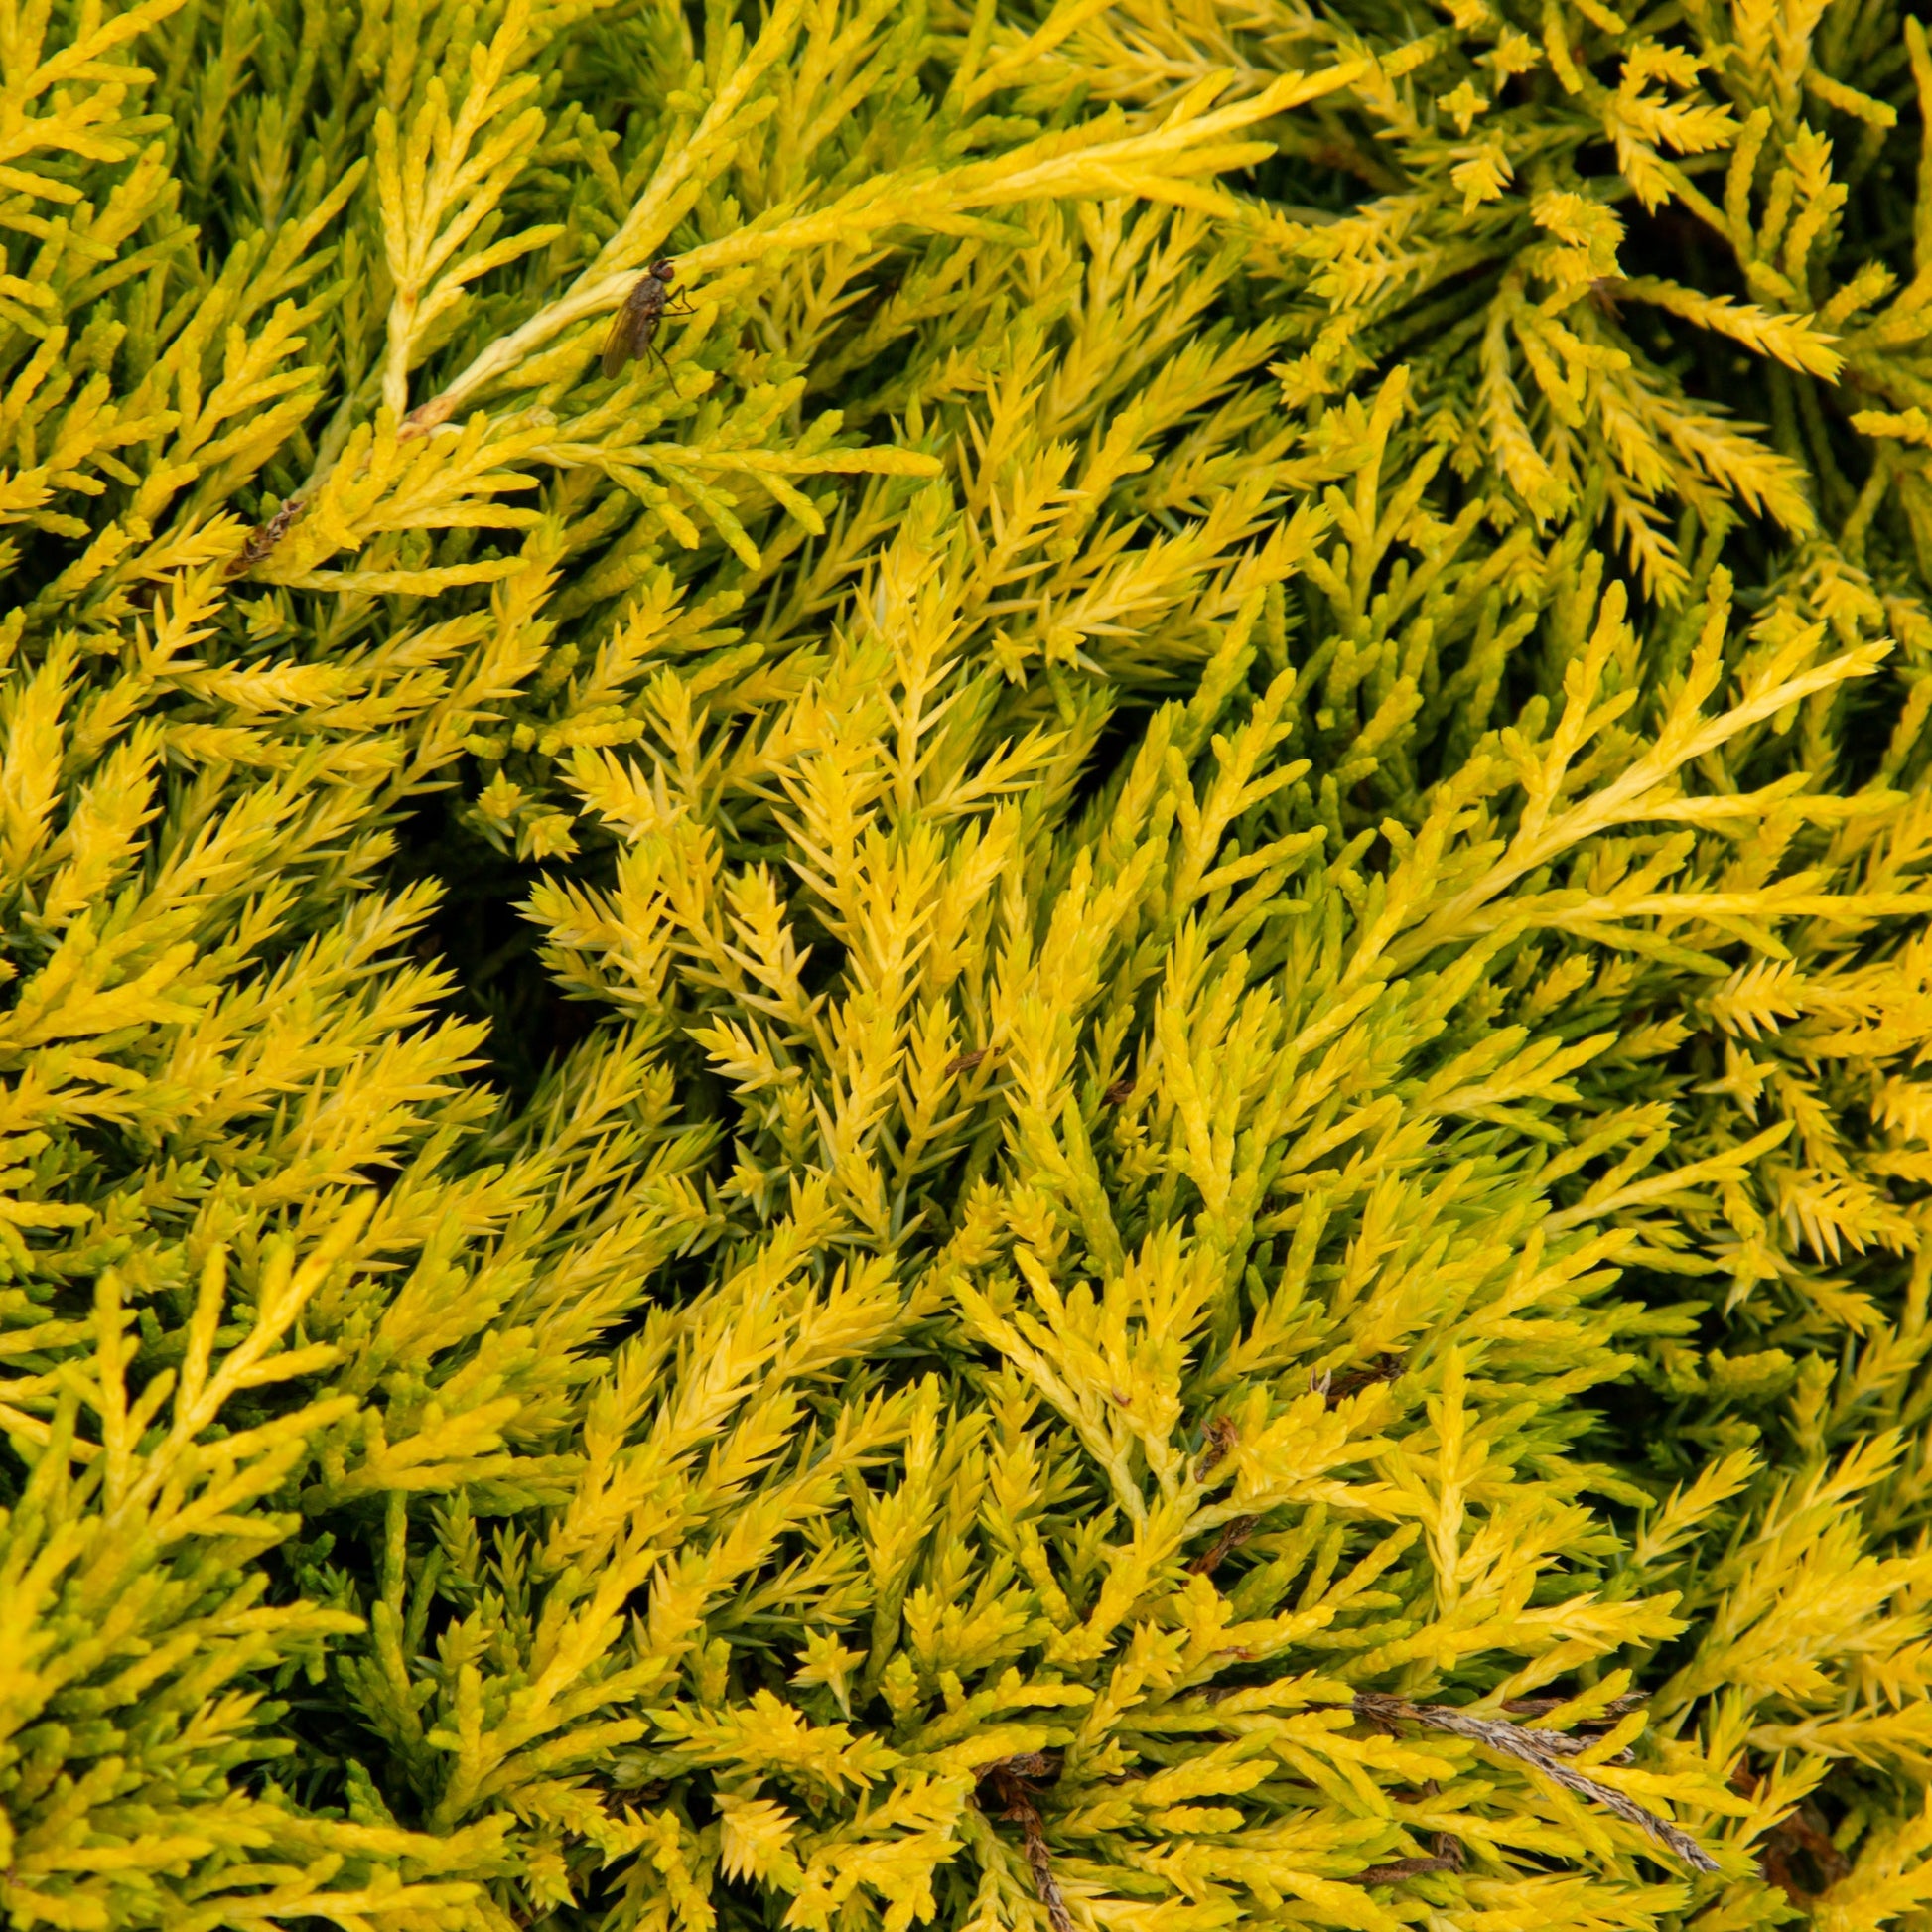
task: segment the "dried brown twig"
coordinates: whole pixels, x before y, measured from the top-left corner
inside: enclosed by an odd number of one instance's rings
[[[1716,1872],[1719,1864],[1683,1830],[1616,1790],[1579,1773],[1562,1760],[1587,1747],[1591,1740],[1573,1738],[1495,1719],[1478,1718],[1449,1706],[1413,1704],[1397,1697],[1363,1692],[1352,1700],[1356,1716],[1385,1729],[1405,1721],[1469,1739],[1528,1765],[1573,1794],[1638,1827],[1695,1871]]]
[[[1611,1728],[1617,1720],[1644,1702],[1644,1695],[1639,1693],[1609,1701],[1599,1716],[1579,1721],[1586,1731]],[[1564,1755],[1573,1755],[1592,1747],[1599,1740],[1588,1736],[1572,1737],[1561,1733],[1538,1730],[1533,1734]],[[1560,1708],[1573,1700],[1554,1698],[1507,1700],[1502,1708],[1513,1715],[1540,1716]],[[1634,1752],[1626,1748],[1602,1761],[1620,1765],[1634,1762]]]
[[[1348,1882],[1363,1886],[1390,1884],[1415,1876],[1436,1872],[1461,1869],[1461,1859],[1454,1857],[1440,1855],[1435,1857],[1407,1859],[1368,1868],[1354,1875]]]
[[[1347,1882],[1367,1886],[1396,1883],[1411,1877],[1446,1871],[1459,1872],[1465,1868],[1465,1856],[1461,1844],[1449,1833],[1438,1832],[1431,1835],[1429,1855],[1417,1855],[1370,1867],[1352,1876]],[[1390,1795],[1409,1801],[1440,1796],[1440,1787],[1433,1779],[1413,1792],[1395,1792]]]
[[[227,564],[225,574],[231,580],[243,576],[270,553],[305,507],[302,497],[295,497],[287,501],[266,521],[251,531],[242,548]]]
[[[1382,1352],[1359,1366],[1336,1376],[1333,1371],[1310,1372],[1310,1390],[1323,1397],[1325,1406],[1332,1407],[1334,1403],[1356,1394],[1376,1383],[1392,1381],[1400,1375],[1404,1366],[1403,1357]]]
[[[1052,1866],[1039,1813],[1032,1798],[1038,1781],[1050,1781],[1058,1767],[1048,1754],[1036,1752],[1011,1756],[982,1767],[978,1773],[977,1801],[983,1811],[1021,1825],[1027,1858],[1038,1895],[1046,1908],[1053,1932],[1073,1932],[1073,1923]]]
[[[1238,1439],[1234,1424],[1225,1417],[1218,1417],[1209,1422],[1205,1428],[1203,1449],[1196,1462],[1194,1474],[1197,1481],[1204,1480],[1230,1453]]]
[[[1760,1871],[1798,1907],[1807,1909],[1820,1895],[1849,1874],[1853,1864],[1830,1835],[1829,1823],[1814,1803],[1804,1802],[1773,1824],[1758,1845]],[[1756,1796],[1758,1783],[1740,1766],[1731,1786],[1748,1796]]]
[[[1259,1520],[1253,1516],[1242,1516],[1233,1519],[1225,1526],[1220,1536],[1210,1549],[1193,1560],[1188,1567],[1190,1574],[1210,1576],[1227,1555],[1247,1542]]]

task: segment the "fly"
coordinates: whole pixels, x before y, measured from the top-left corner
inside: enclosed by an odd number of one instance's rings
[[[615,377],[628,359],[654,353],[668,377],[670,366],[653,341],[660,321],[667,313],[677,315],[696,313],[687,306],[684,310],[670,310],[671,286],[675,278],[675,263],[668,258],[651,262],[646,273],[637,281],[615,316],[603,349],[602,372],[606,378]]]

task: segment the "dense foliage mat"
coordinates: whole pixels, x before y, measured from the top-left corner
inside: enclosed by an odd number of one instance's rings
[[[969,1932],[1932,1926],[1932,52],[1898,0],[0,0],[0,1908],[27,1928]],[[659,259],[651,340],[610,321]]]

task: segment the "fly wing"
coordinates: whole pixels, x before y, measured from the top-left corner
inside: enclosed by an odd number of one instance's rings
[[[649,347],[666,300],[665,284],[647,274],[635,284],[615,318],[603,351],[602,368],[606,378],[614,376],[631,356],[641,356]]]
[[[627,298],[615,316],[605,342],[602,356],[602,373],[607,378],[615,377],[626,361],[641,351],[644,343],[639,339],[641,319],[632,300]]]

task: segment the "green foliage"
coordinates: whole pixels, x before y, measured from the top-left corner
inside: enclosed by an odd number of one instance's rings
[[[1628,21],[1598,0],[1224,4],[537,0],[0,0],[0,1903],[14,1932],[335,1924],[345,1932],[1195,1931],[1932,1927],[1932,52],[1892,0],[1687,0]],[[612,379],[598,365],[611,312],[663,255],[691,306]]]

